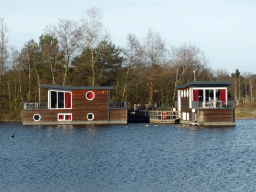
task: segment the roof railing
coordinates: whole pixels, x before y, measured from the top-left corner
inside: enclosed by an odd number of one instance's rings
[[[111,101],[109,104],[110,109],[127,109],[127,102],[119,101]]]
[[[44,110],[48,109],[48,103],[46,102],[24,102],[23,105],[23,110]]]

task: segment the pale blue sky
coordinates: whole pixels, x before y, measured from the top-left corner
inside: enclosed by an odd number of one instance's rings
[[[156,1],[138,0],[108,0],[104,1],[98,0],[91,1],[73,0],[0,0],[0,16],[4,17],[8,28],[9,44],[20,50],[26,42],[32,39],[32,38],[38,42],[39,36],[44,33],[47,24],[56,24],[59,18],[72,19],[78,21],[83,17],[86,10],[93,6],[101,7],[103,14],[103,22],[108,29],[111,35],[111,40],[118,46],[125,47],[128,33],[134,33],[141,41],[145,37],[148,30],[150,28],[159,33],[166,43],[168,49],[172,46],[179,46],[185,43],[194,45],[200,48],[204,53],[209,62],[207,65],[213,69],[220,69],[227,70],[230,74],[237,68],[242,72],[250,72],[256,75],[256,1],[252,0],[193,0],[189,1],[181,0],[160,0]]]

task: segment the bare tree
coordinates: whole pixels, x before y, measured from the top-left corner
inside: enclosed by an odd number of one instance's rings
[[[253,87],[252,74],[250,73],[247,75],[251,78],[249,80],[250,94],[250,98],[251,96],[250,101],[252,103],[254,103],[253,91],[254,89],[253,90],[254,85]]]
[[[92,77],[92,86],[96,85],[95,84],[95,75],[96,77],[95,70],[95,65],[94,52],[97,45],[100,41],[102,34],[103,25],[101,19],[101,11],[100,9],[96,7],[92,7],[86,11],[86,18],[85,18],[82,20],[83,24],[83,29],[85,45],[89,47],[91,53],[91,57]]]
[[[64,57],[63,70],[64,68],[63,79],[63,85],[67,85],[67,76],[70,63],[71,59],[74,55],[76,50],[81,47],[82,31],[81,25],[80,27],[77,22],[70,20],[64,19],[60,19],[56,26],[50,26],[49,31],[51,35],[58,38],[58,42],[59,44]]]
[[[17,95],[20,95],[20,100],[22,100],[22,96],[21,91],[22,90],[21,85],[21,73],[20,75],[21,71],[20,64],[18,59],[19,55],[18,51],[14,48],[12,46],[11,51],[11,55],[12,65],[13,73],[17,74],[18,72],[18,77],[16,74],[14,78],[15,78],[14,82],[15,84],[15,94],[14,101],[15,105],[14,106],[16,111],[17,105]],[[17,91],[16,84],[18,81],[18,89]],[[17,81],[16,79],[17,77],[18,79]]]
[[[7,28],[6,24],[5,23],[3,18],[0,18],[0,84],[2,81],[2,77],[4,70],[4,66],[8,57],[8,53],[7,46],[8,40],[6,36]]]
[[[193,46],[182,45],[181,47],[177,48],[172,48],[170,65],[171,64],[172,65],[174,72],[174,88],[178,85],[183,84],[190,81],[195,78],[193,76],[195,72],[196,78],[197,80],[201,80],[209,77],[211,74],[210,72],[205,66],[207,62],[204,56],[203,52],[200,51],[197,47]],[[173,103],[174,101],[176,96],[176,92],[174,90],[173,99]],[[194,73],[192,72],[195,71]]]
[[[165,47],[165,43],[160,36],[160,34],[158,33],[154,33],[150,28],[149,30],[145,40],[144,51],[145,54],[147,59],[147,64],[152,68],[156,68],[157,66],[161,66],[162,63],[164,59],[166,51]]]
[[[240,88],[240,72],[237,68],[236,71],[236,72],[231,74],[232,77],[235,84],[234,87],[235,96],[235,100],[239,106],[240,102],[240,97],[241,93]]]
[[[135,62],[136,59],[140,53],[140,46],[139,42],[134,34],[128,34],[127,40],[128,38],[128,44],[127,46],[128,48],[125,53],[127,57],[128,63],[127,71],[126,75],[124,89],[123,88],[123,93],[122,97],[124,101],[125,99],[125,95],[127,87],[129,72],[131,68]]]
[[[145,40],[144,51],[146,58],[146,62],[150,69],[150,74],[148,74],[149,83],[148,83],[150,99],[149,98],[149,103],[152,104],[152,100],[154,93],[158,92],[159,91],[155,90],[155,85],[154,87],[155,80],[158,74],[157,73],[158,67],[162,65],[164,60],[166,51],[165,46],[165,44],[161,37],[159,33],[154,33],[150,28],[149,30]]]
[[[226,70],[218,69],[216,70],[214,75],[217,80],[228,80],[230,78],[229,74]]]
[[[53,36],[49,35],[45,34],[47,35],[41,35],[40,38],[40,45],[42,57],[45,63],[49,66],[52,77],[52,82],[54,85],[56,84],[55,79],[55,74],[56,68],[59,63],[60,54],[59,50],[58,41],[56,37],[54,38]]]

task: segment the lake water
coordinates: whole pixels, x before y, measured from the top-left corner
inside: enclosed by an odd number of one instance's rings
[[[19,124],[0,124],[0,191],[131,191],[256,191],[256,120],[237,120],[237,127],[193,127],[177,125],[153,125],[137,124],[106,126],[23,126]],[[14,133],[15,138],[9,138]]]

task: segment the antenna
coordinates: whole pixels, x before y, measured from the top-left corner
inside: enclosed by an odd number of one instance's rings
[[[196,78],[195,73],[197,70],[197,69],[193,71],[194,75],[194,81],[196,81]]]

